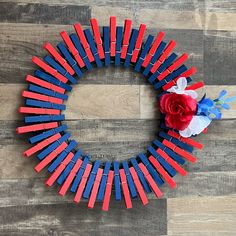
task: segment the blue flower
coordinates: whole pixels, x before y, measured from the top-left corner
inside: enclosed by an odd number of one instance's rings
[[[206,116],[210,119],[221,119],[222,115],[221,110],[224,109],[229,110],[230,108],[231,107],[227,104],[232,101],[236,100],[236,96],[228,98],[225,98],[226,94],[227,96],[227,92],[226,90],[222,90],[217,98],[213,100],[209,98],[206,98],[206,93],[198,103],[197,115],[202,115]]]

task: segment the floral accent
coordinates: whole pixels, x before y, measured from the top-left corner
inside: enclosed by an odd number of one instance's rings
[[[165,122],[168,127],[179,130],[184,130],[189,124],[193,117],[196,113],[197,107],[197,101],[190,96],[185,94],[168,93],[170,94],[165,94],[161,97],[160,102],[160,110],[164,115],[165,113]]]
[[[198,103],[196,99],[198,95],[195,90],[186,90],[187,84],[186,78],[182,77],[178,79],[176,86],[172,86],[168,91],[169,93],[163,95],[160,100],[160,110],[165,116],[165,125],[170,128],[178,130],[181,136],[186,137],[191,137],[189,136],[200,134],[205,128],[209,126],[213,119],[221,119],[222,115],[221,110],[226,108],[226,110],[230,109],[229,103],[236,100],[236,96],[228,98],[226,98],[227,92],[228,91],[222,90],[217,98],[213,100],[209,98],[206,98],[205,94]]]
[[[180,77],[177,81],[176,86],[172,86],[170,89],[166,90],[171,93],[182,94],[188,95],[192,97],[194,99],[196,99],[198,96],[197,92],[193,90],[185,90],[187,86],[187,81],[185,77]]]

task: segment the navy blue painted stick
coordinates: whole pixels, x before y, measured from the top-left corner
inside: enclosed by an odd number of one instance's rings
[[[57,47],[64,56],[70,65],[74,70],[78,77],[81,78],[83,74],[81,70],[76,61],[75,61],[70,53],[66,47],[63,43],[59,43],[58,45],[57,43]]]
[[[64,170],[59,177],[58,176],[57,183],[60,185],[62,185],[66,178],[69,174],[71,171],[71,170],[77,161],[79,158],[80,160],[81,154],[81,150],[78,150],[75,154],[72,159]]]
[[[154,39],[154,36],[153,35],[149,35],[146,41],[139,57],[134,69],[135,71],[140,72],[142,64],[146,56],[147,55],[150,48]]]
[[[105,164],[105,165],[102,177],[100,184],[99,191],[98,189],[97,199],[98,201],[102,201],[103,200],[106,186],[108,175],[109,172],[111,167],[111,162],[107,161]]]
[[[86,167],[89,162],[89,157],[87,156],[85,156],[82,164],[72,184],[70,191],[72,192],[76,192],[78,186],[80,182],[83,175],[84,171]]]
[[[83,193],[83,197],[87,199],[89,198],[94,182],[97,174],[98,169],[100,165],[100,161],[98,160],[97,160],[93,163],[93,167],[87,182],[87,184]]]
[[[157,184],[158,186],[159,184],[159,186],[163,184],[164,182],[160,176],[153,167],[144,153],[140,153],[142,154],[138,154],[140,155],[138,156],[143,163],[146,167],[153,178]]]
[[[70,137],[70,133],[65,133],[62,137],[53,143],[37,155],[38,159],[41,160],[43,159],[57,148],[61,143],[65,141]]]
[[[52,163],[48,168],[48,171],[51,173],[55,170],[66,157],[69,153],[70,152],[77,146],[77,142],[75,140],[71,140],[68,145],[64,150],[64,151],[59,154],[58,156]],[[81,155],[82,153],[83,152],[79,149],[77,152],[77,155]]]

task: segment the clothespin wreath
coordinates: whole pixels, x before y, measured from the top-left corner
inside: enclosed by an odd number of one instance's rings
[[[123,200],[127,209],[132,208],[132,201],[139,198],[144,206],[148,204],[148,198],[147,194],[153,192],[159,199],[163,194],[161,189],[163,184],[167,184],[171,188],[175,188],[177,184],[173,177],[178,174],[186,176],[187,172],[184,168],[185,161],[193,163],[198,160],[192,153],[194,148],[202,149],[203,145],[191,137],[203,133],[214,119],[221,119],[222,109],[230,109],[228,102],[236,101],[236,97],[227,98],[225,90],[221,91],[218,97],[212,100],[205,95],[197,102],[197,89],[204,87],[204,82],[191,83],[192,80],[190,76],[196,72],[195,66],[189,69],[184,64],[189,56],[185,53],[179,56],[172,52],[176,45],[174,40],[167,42],[163,41],[165,34],[159,31],[156,35],[148,35],[144,43],[146,24],[141,24],[139,29],[132,28],[132,20],[126,19],[123,26],[117,26],[116,17],[110,16],[110,26],[103,26],[101,32],[96,19],[90,19],[91,29],[83,29],[79,23],[74,24],[75,32],[69,35],[65,30],[60,33],[62,40],[55,48],[48,42],[43,46],[49,54],[42,59],[35,56],[31,59],[39,68],[35,70],[34,75],[27,75],[28,89],[22,92],[26,105],[19,108],[19,112],[28,115],[24,117],[25,125],[16,129],[17,134],[32,133],[28,143],[34,145],[23,153],[26,158],[36,154],[39,162],[34,169],[39,172],[46,167],[50,175],[45,184],[49,187],[56,183],[60,186],[59,193],[62,197],[69,191],[75,194],[73,202],[78,203],[83,198],[88,200],[88,208],[93,208],[96,202],[102,202],[102,210],[108,211],[113,188],[115,192],[114,196],[117,201]],[[68,99],[68,94],[72,91],[73,85],[79,81],[85,72],[96,67],[110,66],[113,62],[115,66],[133,67],[135,71],[142,73],[150,84],[160,91],[157,97],[162,118],[160,126],[161,130],[158,136],[147,149],[147,151],[120,163],[118,161],[101,163],[99,159],[92,163],[89,156],[84,154],[75,140],[70,140],[70,134],[67,130],[67,125],[61,123],[65,118],[62,112],[67,107],[62,103]]]

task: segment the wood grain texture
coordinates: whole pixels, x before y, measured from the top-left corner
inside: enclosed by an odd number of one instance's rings
[[[146,120],[142,119],[117,120],[107,119],[99,120],[101,119],[91,120],[93,119],[88,120],[77,120],[65,121],[69,128],[68,129],[71,133],[73,138],[80,142],[92,143],[97,142],[124,142],[128,141],[139,142],[152,141],[157,135],[159,128],[159,120],[155,119],[150,119]],[[196,137],[195,140],[196,140],[206,145],[209,140],[218,142],[222,141],[233,142],[236,138],[236,130],[231,127],[235,127],[236,123],[235,118],[231,120],[226,120],[214,121],[210,127],[207,134]],[[26,145],[26,139],[30,137],[30,134],[19,135],[15,136],[15,131],[16,127],[22,126],[24,122],[20,121],[0,121],[0,145]],[[200,152],[205,151],[204,150],[198,151]],[[204,146],[207,148],[207,145]]]
[[[204,73],[208,84],[229,85],[235,85],[236,82],[234,70],[232,70],[236,62],[236,36],[235,31],[230,32],[228,31],[206,31],[204,35]]]
[[[211,232],[212,235],[236,235],[236,228],[234,223],[236,219],[236,197],[217,197],[213,198],[205,197],[201,198],[184,198],[168,199],[168,235],[177,235],[175,234],[184,235],[210,235],[207,233]]]
[[[117,86],[109,85],[93,85],[95,86],[87,85],[77,85],[73,87],[73,91],[68,100],[65,104],[67,105],[67,110],[63,113],[65,113],[66,119],[102,119],[106,118],[111,119],[133,119],[138,118],[140,113],[139,104],[139,87],[136,85],[115,85]]]
[[[69,98],[65,103],[67,105],[67,109],[61,113],[66,115],[66,120],[85,119],[155,119],[159,118],[159,109],[157,105],[157,100],[156,98],[158,94],[151,86],[141,85],[142,86],[134,85],[81,85],[79,84],[74,86],[73,91],[70,95]],[[23,90],[27,88],[26,85],[6,84],[0,84],[0,98],[3,102],[2,109],[4,109],[4,113],[0,113],[0,120],[10,120],[22,120],[23,116],[17,112],[19,106],[24,106],[24,100],[20,95]],[[199,90],[199,99],[206,93],[212,98],[216,98],[221,90],[224,89],[228,90],[228,96],[233,96],[236,90],[236,86],[207,86],[203,89]],[[232,110],[223,112],[223,119],[229,119],[236,118],[236,104],[233,102],[231,106]]]
[[[86,6],[75,6],[71,5],[67,6],[61,6],[45,4],[35,3],[26,3],[4,2],[0,2],[0,21],[8,23],[16,23],[14,22],[20,23],[53,24],[72,24],[76,22],[79,22],[84,25],[88,25],[91,17],[91,11],[90,7]],[[11,11],[8,10],[11,9]]]
[[[113,200],[112,203],[112,209],[113,214],[101,211],[101,203],[97,204],[94,210],[87,209],[86,203],[82,203],[78,206],[72,203],[56,204],[46,204],[34,206],[35,205],[28,204],[24,206],[17,206],[1,208],[1,212],[4,216],[1,220],[0,232],[3,232],[8,235],[81,235],[85,236],[90,235],[126,235],[130,236],[135,234],[140,235],[146,234],[154,236],[157,235],[162,235],[167,233],[166,216],[166,200],[150,201],[150,203],[147,207],[143,207],[139,202],[135,201],[133,209],[127,210],[125,209],[124,204],[121,208],[121,203]],[[146,227],[146,222],[148,222],[148,227]]]
[[[21,205],[34,205],[64,203],[71,203],[73,200],[74,194],[68,192],[64,197],[60,197],[57,193],[60,188],[56,183],[51,188],[47,188],[44,183],[50,175],[46,174],[40,174],[40,177],[32,176],[29,175],[27,178],[8,178],[0,180],[0,208]],[[175,189],[171,189],[165,184],[159,188],[164,192],[162,199],[189,197],[187,198],[208,196],[213,198],[217,196],[228,196],[235,197],[236,184],[235,183],[236,172],[230,171],[225,172],[197,172],[189,173],[187,177],[176,176],[174,179],[178,185]],[[148,194],[149,199],[157,200],[155,194]],[[140,199],[134,199],[133,202],[139,202],[136,204],[141,204]],[[28,171],[25,167],[24,171]],[[119,206],[123,207],[122,204]]]
[[[197,29],[220,30],[224,30],[233,31],[236,29],[235,26],[236,20],[234,11],[230,12],[220,11],[215,11],[210,7],[203,9],[202,6],[204,4],[203,1],[194,1],[193,7],[188,9],[174,9],[166,4],[166,9],[161,8],[157,8],[157,6],[153,9],[143,7],[138,4],[133,7],[128,8],[120,7],[115,8],[111,6],[93,6],[91,12],[92,16],[96,16],[105,25],[105,19],[103,13],[120,16],[120,19],[127,16],[131,17],[135,25],[142,23],[149,25],[157,25],[158,28],[185,29]]]
[[[51,235],[55,236],[62,235],[135,235],[176,236],[232,236],[236,234],[235,226],[236,222],[235,202],[236,196],[236,161],[235,157],[236,133],[236,105],[232,105],[233,110],[225,112],[222,120],[213,122],[206,134],[200,135],[196,139],[205,145],[205,149],[193,151],[198,160],[194,165],[186,163],[184,167],[189,174],[184,178],[178,175],[174,178],[178,187],[172,190],[165,184],[161,188],[166,195],[158,201],[153,194],[148,195],[150,202],[148,206],[143,207],[138,199],[133,201],[134,209],[126,211],[124,201],[116,202],[112,194],[111,210],[107,213],[101,212],[101,203],[97,203],[94,210],[87,210],[85,200],[77,206],[72,203],[73,195],[69,192],[63,199],[55,193],[60,189],[56,184],[49,189],[43,184],[50,174],[45,170],[36,175],[33,168],[38,162],[35,156],[23,159],[22,152],[31,146],[25,141],[30,135],[15,135],[15,129],[23,124],[21,115],[17,113],[18,106],[24,103],[20,97],[21,91],[26,88],[25,75],[32,74],[37,67],[31,63],[32,54],[42,57],[47,53],[41,46],[48,41],[55,45],[62,40],[58,32],[65,30],[70,33],[74,22],[80,22],[84,28],[88,27],[90,17],[96,17],[101,25],[109,25],[109,15],[116,15],[118,24],[123,25],[124,18],[131,18],[135,27],[142,23],[146,23],[148,28],[145,37],[149,34],[156,35],[157,31],[164,30],[166,43],[173,39],[177,42],[175,52],[179,55],[185,52],[189,53],[188,67],[195,65],[199,71],[193,77],[194,81],[205,80],[206,88],[200,91],[200,96],[206,92],[211,97],[215,97],[222,88],[227,89],[232,96],[236,91],[235,69],[236,55],[235,39],[236,25],[236,4],[234,0],[177,0],[163,1],[139,0],[135,1],[115,0],[86,0],[82,1],[72,0],[10,0],[12,1],[0,0],[0,133],[0,235]],[[130,69],[112,67],[97,69],[85,74],[80,82],[74,89],[67,103],[66,117],[72,139],[79,141],[79,146],[86,153],[91,155],[92,160],[125,160],[146,150],[151,141],[157,137],[159,121],[159,113],[156,104],[156,93],[148,84],[146,78]]]
[[[236,166],[233,149],[236,143],[235,141],[217,141],[219,142],[211,141],[207,141],[208,144],[204,151],[195,151],[194,154],[198,157],[198,161],[195,165],[187,163],[184,167],[188,172],[232,171],[234,171]],[[99,159],[103,161],[126,160],[137,155],[142,152],[146,152],[147,147],[149,146],[151,142],[131,141],[127,141],[125,142],[82,142],[78,145],[84,152],[86,154],[91,155],[91,160]],[[35,156],[28,158],[23,158],[23,152],[30,146],[23,143],[21,146],[15,145],[0,146],[0,152],[1,156],[0,163],[4,168],[1,169],[0,174],[1,178],[23,178],[36,176],[36,174],[33,170],[33,168],[38,162]],[[227,160],[225,157],[227,154]]]

